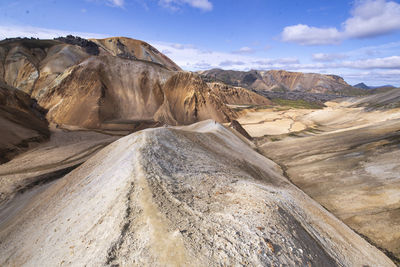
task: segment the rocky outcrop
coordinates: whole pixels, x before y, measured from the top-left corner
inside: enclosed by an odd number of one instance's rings
[[[124,137],[105,148],[69,174],[54,183],[38,188],[28,196],[19,198],[8,204],[18,208],[0,221],[0,265],[86,265],[93,266],[106,265],[117,266],[218,266],[225,265],[280,266],[394,266],[389,259],[286,180],[278,166],[256,152],[230,131],[211,120],[186,127],[149,129]]]
[[[238,121],[234,120],[230,123],[229,127],[233,128],[235,130],[243,136],[249,140],[252,140],[253,139],[249,134],[242,126]]]
[[[238,105],[242,104],[251,105],[271,105],[271,101],[269,99],[249,90],[241,87],[235,87],[222,83],[213,82],[208,84],[214,92],[215,94],[219,95],[222,101],[227,104]]]
[[[164,95],[164,101],[162,105],[155,115],[155,120],[165,121],[170,124],[175,125],[185,125],[211,118],[219,122],[227,122],[236,117],[236,113],[227,107],[219,95],[214,92],[197,74],[181,72],[176,74],[169,79],[167,81],[162,88]]]
[[[341,77],[334,75],[328,75],[312,73],[290,72],[282,70],[259,71],[253,70],[247,72],[239,71],[234,71],[218,69],[198,72],[208,81],[221,81],[230,85],[243,87],[261,91],[272,91],[276,92],[297,91],[309,93],[314,93],[340,95],[344,95],[348,96],[355,95],[364,95],[368,93],[365,90],[353,87],[346,83]]]
[[[55,38],[55,40],[63,42],[68,44],[77,45],[84,48],[86,52],[87,53],[91,55],[97,55],[100,53],[98,45],[92,41],[81,38],[76,36],[69,35],[65,37],[63,37]]]
[[[103,54],[109,54],[123,58],[128,59],[133,59],[142,60],[159,64],[173,71],[179,71],[182,69],[177,65],[170,59],[156,49],[152,46],[147,43],[142,41],[129,38],[121,37],[110,37],[112,38],[98,39],[92,39],[92,41],[98,45],[101,49]]]
[[[24,151],[30,147],[35,145],[48,139],[50,134],[48,128],[48,124],[45,118],[45,111],[38,106],[35,100],[31,99],[27,94],[19,90],[6,85],[0,81],[0,163],[3,163],[9,160],[15,155]]]

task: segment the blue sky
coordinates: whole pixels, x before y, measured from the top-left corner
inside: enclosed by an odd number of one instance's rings
[[[125,36],[146,41],[153,45],[172,59],[184,69],[193,71],[217,67],[225,69],[247,70],[252,69],[282,69],[307,72],[330,73],[342,76],[351,84],[364,82],[370,85],[392,84],[400,87],[400,1],[376,0],[335,1],[321,0],[242,0],[56,0],[0,0],[0,38],[21,36],[49,38],[70,33],[88,38],[92,37]]]

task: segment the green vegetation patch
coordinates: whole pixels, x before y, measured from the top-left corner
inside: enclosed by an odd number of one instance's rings
[[[279,98],[271,100],[276,104],[276,105],[285,106],[293,108],[304,109],[321,109],[325,106],[324,105],[319,103],[313,102],[308,102],[304,100],[300,99],[298,100],[294,100],[282,99]]]

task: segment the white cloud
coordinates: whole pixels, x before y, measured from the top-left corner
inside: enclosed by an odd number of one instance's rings
[[[280,58],[276,59],[266,58],[259,58],[252,55],[240,53],[233,54],[228,52],[205,51],[191,45],[179,45],[171,43],[159,42],[155,41],[150,43],[155,46],[160,51],[168,51],[168,56],[175,62],[184,69],[193,71],[198,70],[222,67],[237,70],[260,69],[284,69],[289,67],[294,64],[299,64],[299,60],[296,58]]]
[[[364,38],[382,35],[393,32],[400,29],[400,4],[390,1],[388,2],[384,0],[367,0],[361,2],[353,8],[352,14],[353,16],[344,22],[344,35],[353,38]]]
[[[400,30],[400,4],[392,1],[382,0],[359,0],[356,3],[351,13],[352,16],[342,23],[343,29],[339,31],[336,27],[324,28],[314,27],[301,24],[288,26],[283,29],[282,36],[282,41],[297,43],[303,45],[318,45],[337,44],[346,39],[353,38],[365,38],[378,36],[391,33]]]
[[[362,81],[371,86],[381,86],[386,84],[390,84],[395,86],[399,86],[400,84],[400,70],[384,70],[382,71],[374,71],[352,72],[346,72],[342,74],[350,84],[354,84],[358,83]]]
[[[247,47],[243,47],[238,50],[232,52],[232,53],[237,54],[250,54],[255,52],[252,48],[245,46]]]
[[[159,4],[170,9],[175,11],[180,9],[180,5],[181,6],[186,4],[195,8],[197,8],[203,11],[210,11],[213,9],[213,5],[210,1],[206,0],[159,0]]]
[[[297,25],[285,27],[282,33],[282,40],[286,42],[292,42],[297,43],[303,45],[317,45],[332,44],[336,44],[340,43],[342,37],[339,31],[335,28],[321,28],[306,26],[308,25],[299,24]]]
[[[328,62],[337,60],[346,58],[347,56],[343,54],[338,54],[332,53],[334,54],[321,53],[317,53],[312,55],[312,59],[315,61],[324,62]]]
[[[117,7],[121,7],[121,8],[123,7],[125,3],[124,4],[124,0],[107,0],[107,2],[113,6]]]
[[[339,67],[343,67],[361,69],[400,69],[400,56],[390,56],[392,57],[374,58],[361,60],[349,61],[344,61],[338,64],[337,66]]]
[[[10,38],[15,37],[33,37],[43,39],[52,39],[57,37],[64,36],[71,34],[75,36],[79,36],[83,38],[104,38],[107,36],[103,34],[90,33],[80,32],[68,31],[52,29],[48,29],[28,26],[4,26],[0,25],[0,39]]]
[[[241,61],[235,61],[227,60],[225,61],[221,61],[223,62],[219,63],[219,66],[224,67],[242,66],[246,64],[245,62]]]
[[[281,58],[277,59],[265,59],[254,61],[253,63],[258,65],[261,66],[273,66],[279,64],[283,65],[286,64],[298,64],[300,63],[298,59],[296,58]]]

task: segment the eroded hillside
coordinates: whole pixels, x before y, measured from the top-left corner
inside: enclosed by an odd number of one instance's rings
[[[398,106],[398,88],[391,92],[362,98],[353,98],[337,103],[327,103],[328,107],[321,110],[276,108],[250,111],[239,119],[245,129],[255,138],[261,153],[281,165],[292,182],[376,246],[382,249],[395,261],[399,264],[400,230],[400,199],[398,193],[400,189],[399,170],[400,110]]]
[[[127,136],[108,146],[62,179],[39,190],[29,201],[17,200],[18,211],[2,220],[0,226],[1,251],[0,258],[1,265],[41,265],[44,261],[51,265],[134,265],[171,266],[270,265],[362,266],[367,265],[394,266],[387,257],[360,237],[284,178],[280,169],[276,164],[255,152],[250,146],[227,129],[212,120],[185,127],[149,129]]]

